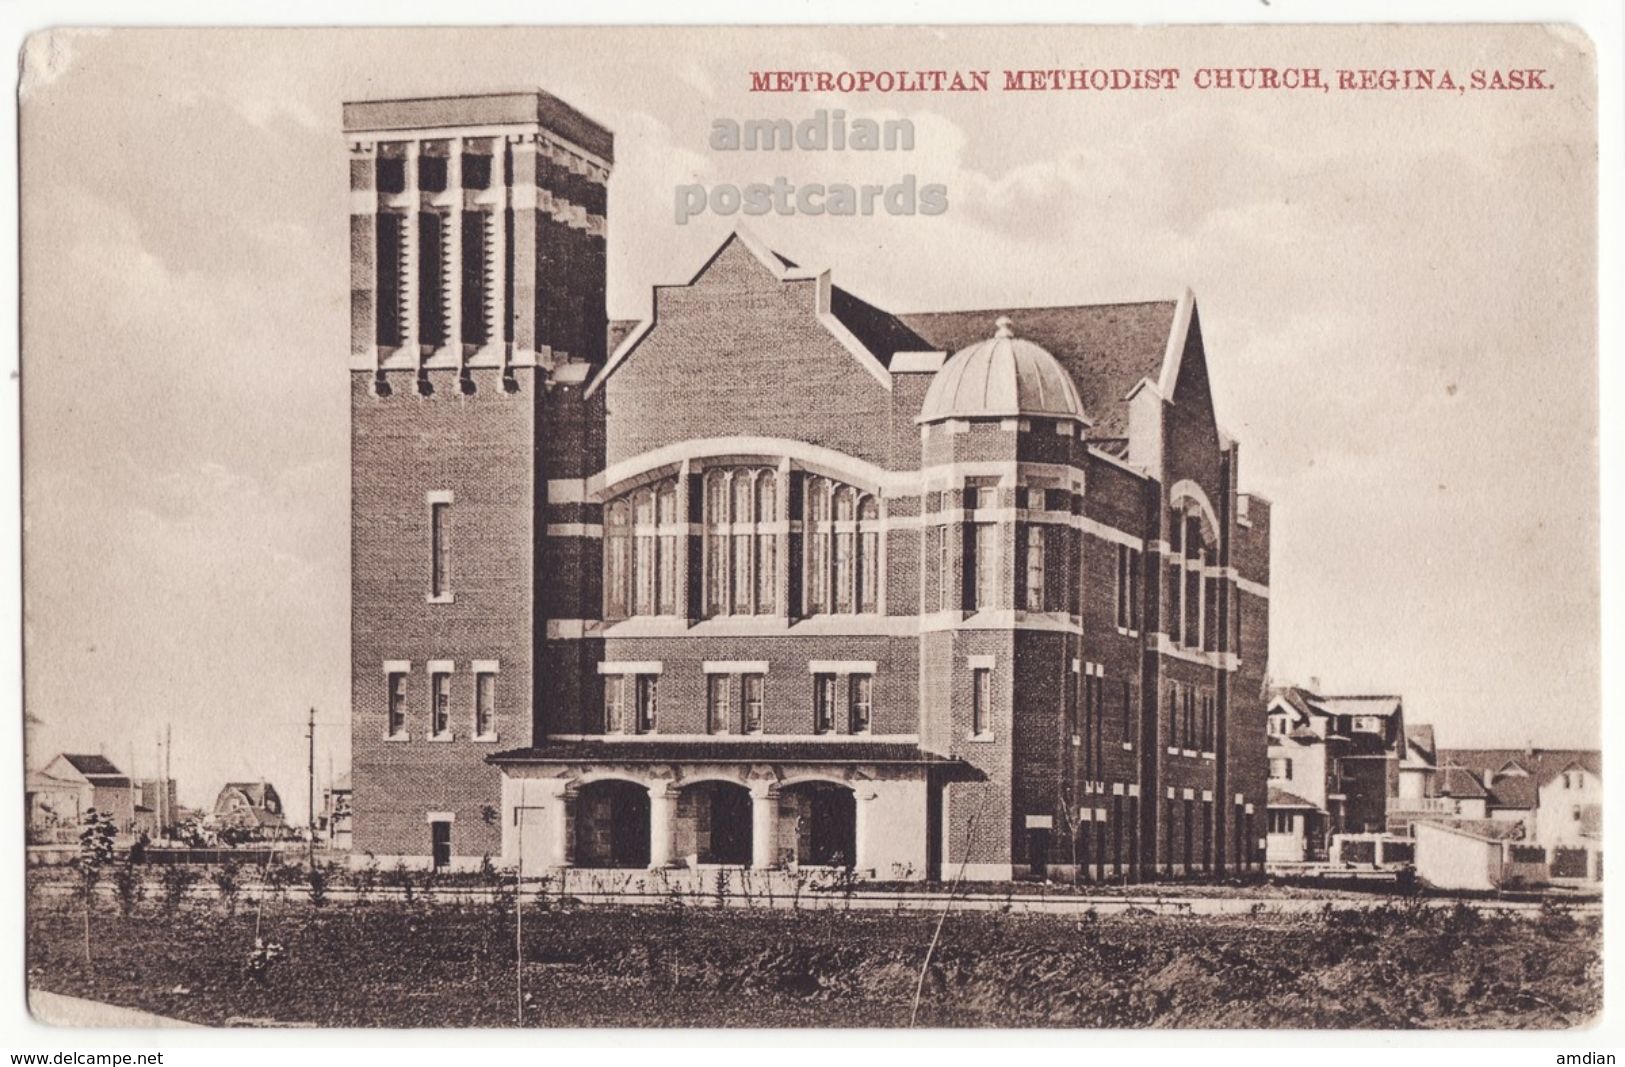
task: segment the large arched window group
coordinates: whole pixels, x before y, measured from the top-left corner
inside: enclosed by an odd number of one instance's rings
[[[1220,614],[1217,574],[1218,552],[1216,532],[1206,520],[1203,512],[1194,501],[1186,500],[1174,506],[1170,519],[1170,638],[1174,643],[1191,649],[1214,651],[1219,649]]]
[[[772,614],[777,613],[779,475],[777,469],[744,467],[707,470],[703,475],[704,539],[703,553],[704,607],[706,616]]]
[[[609,503],[605,513],[605,607],[608,618],[623,618],[633,615],[676,615],[680,571],[677,564],[678,539],[682,532],[677,519],[677,487],[674,479],[643,486]]]
[[[673,478],[641,485],[608,501],[604,514],[604,618],[685,615],[696,617],[868,614],[880,612],[883,575],[879,501],[874,493],[830,477],[760,464],[710,466],[691,475],[686,485]]]
[[[879,550],[878,507],[873,495],[824,477],[810,476],[803,483],[803,611],[805,615],[868,613],[878,612],[880,571]]]

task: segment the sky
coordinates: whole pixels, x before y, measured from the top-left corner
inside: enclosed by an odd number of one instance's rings
[[[751,231],[799,263],[832,269],[835,282],[892,311],[1173,299],[1188,285],[1197,295],[1219,422],[1241,442],[1241,485],[1273,500],[1271,677],[1337,691],[1402,693],[1408,721],[1433,723],[1442,746],[1597,746],[1600,717],[1595,279],[1596,118],[1590,44],[1573,32],[1526,27],[1044,29],[861,29],[61,31],[30,39],[21,84],[25,701],[41,725],[35,755],[99,749],[137,774],[153,774],[166,722],[183,803],[207,803],[224,780],[268,777],[303,818],[307,708],[317,708],[317,779],[344,770],[348,754],[348,193],[341,101],[545,87],[615,131],[608,234],[610,315],[641,318],[653,284],[686,281],[740,219],[673,220],[676,186],[761,181],[942,182],[950,207],[942,216],[750,219]],[[1537,92],[1233,92],[751,95],[749,70],[988,69],[1029,67],[1324,67],[1548,68],[1554,89]],[[912,153],[714,153],[706,138],[715,118],[807,118],[819,107],[914,122]]]

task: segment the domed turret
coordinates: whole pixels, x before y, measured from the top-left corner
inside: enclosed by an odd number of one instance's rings
[[[1015,336],[1010,319],[1001,315],[996,322],[996,332],[990,339],[968,346],[951,357],[936,374],[928,390],[916,422],[924,424],[953,419],[1036,417],[1087,421],[1079,394],[1070,376],[1053,355],[1038,344]]]

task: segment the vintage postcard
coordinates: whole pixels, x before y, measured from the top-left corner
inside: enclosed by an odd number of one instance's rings
[[[19,57],[26,777],[26,981],[35,1018],[75,1026],[1541,1029],[1587,1028],[1601,1013],[1602,805],[1598,447],[1598,95],[1593,42],[1574,26],[1464,25],[45,30]]]

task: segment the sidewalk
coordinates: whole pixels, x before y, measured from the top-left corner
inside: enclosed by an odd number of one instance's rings
[[[196,1028],[195,1024],[133,1009],[120,1007],[86,999],[36,990],[29,990],[28,1000],[31,1013],[36,1021],[43,1025],[62,1027],[95,1028]]]

